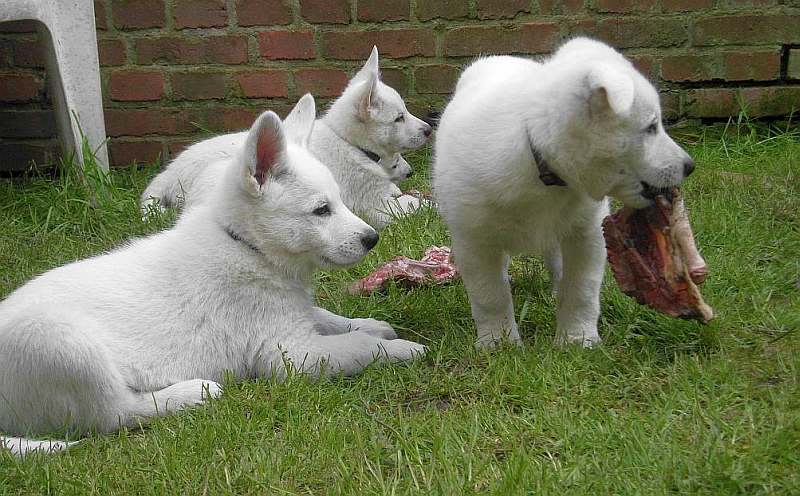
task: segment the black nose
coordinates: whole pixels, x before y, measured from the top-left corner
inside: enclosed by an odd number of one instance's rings
[[[427,137],[429,137],[430,136],[432,132],[432,128],[431,126],[426,124],[426,126],[423,130],[424,135]]]
[[[685,160],[683,165],[684,171],[684,177],[689,177],[687,176],[691,175],[695,168],[695,164],[693,160],[691,158],[687,158],[689,159]]]
[[[406,178],[410,178],[413,174],[413,168],[411,171],[410,169],[406,176]]]
[[[367,251],[371,250],[379,241],[379,236],[376,231],[372,231],[372,232],[368,234],[361,237],[361,242],[364,247]]]

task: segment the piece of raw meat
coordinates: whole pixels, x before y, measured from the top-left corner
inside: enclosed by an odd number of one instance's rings
[[[434,246],[425,251],[424,256],[419,261],[404,257],[398,257],[382,265],[368,276],[352,284],[348,290],[350,294],[361,294],[366,295],[385,287],[389,281],[394,280],[409,286],[428,284],[443,284],[455,280],[458,276],[458,271],[452,260],[450,248],[445,246],[440,247]]]
[[[669,194],[656,196],[653,206],[643,209],[623,208],[603,220],[603,227],[609,262],[616,281],[624,293],[636,299],[638,303],[649,306],[669,316],[699,320],[705,324],[713,318],[713,310],[704,301],[697,286],[705,280],[707,270],[705,262],[697,250],[689,221],[679,190],[675,187]]]

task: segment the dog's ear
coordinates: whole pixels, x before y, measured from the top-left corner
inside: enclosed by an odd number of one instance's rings
[[[313,97],[310,93],[306,93],[298,102],[292,110],[283,121],[284,129],[287,139],[291,142],[301,146],[307,148],[316,118],[315,101]]]
[[[376,93],[378,81],[378,74],[371,74],[366,80],[361,83],[358,89],[358,97],[356,101],[358,116],[363,122],[370,118],[370,107],[376,103]]]
[[[261,193],[263,186],[266,182],[269,175],[274,175],[285,161],[286,151],[286,139],[280,118],[273,111],[266,111],[258,117],[248,133],[243,153],[245,180],[248,191],[257,195]]]
[[[369,57],[362,68],[355,74],[351,80],[351,84],[353,84],[367,80],[373,74],[377,76],[379,75],[379,56],[377,47],[374,45]]]
[[[625,116],[629,114],[634,101],[634,84],[633,79],[622,71],[616,70],[612,67],[604,65],[599,65],[592,68],[588,75],[588,83],[590,91],[590,104],[593,110],[602,113],[609,110],[618,116]]]

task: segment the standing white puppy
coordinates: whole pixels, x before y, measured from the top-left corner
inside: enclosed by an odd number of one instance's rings
[[[311,152],[330,169],[339,185],[344,203],[356,214],[377,229],[385,227],[391,220],[393,214],[400,214],[419,208],[419,200],[413,196],[403,195],[396,184],[409,175],[411,167],[397,154],[418,148],[424,144],[431,133],[431,127],[408,111],[403,100],[395,90],[380,81],[378,50],[374,47],[371,55],[363,67],[351,80],[345,90],[315,126],[309,145]],[[215,137],[190,146],[170,163],[166,169],[153,179],[142,194],[142,205],[145,215],[152,208],[177,205],[181,200],[186,207],[207,201],[211,190],[224,173],[221,160],[232,156],[245,140],[246,132]],[[396,167],[400,160],[400,170]]]
[[[327,169],[305,149],[314,121],[314,100],[307,95],[284,125],[272,111],[258,117],[207,204],[188,211],[173,229],[135,241],[112,252],[54,269],[21,287],[0,304],[0,432],[23,437],[63,429],[79,434],[112,431],[122,426],[137,426],[139,420],[192,406],[220,393],[219,382],[227,370],[240,379],[284,373],[287,361],[301,371],[353,374],[375,360],[402,361],[425,352],[424,346],[397,338],[390,324],[372,319],[347,319],[313,305],[313,274],[316,268],[346,266],[358,262],[378,242],[378,234],[343,205],[337,184]],[[20,453],[51,444],[18,438],[0,438],[0,443]]]
[[[590,346],[600,341],[597,329],[600,290],[605,264],[605,251],[600,222],[608,212],[607,194],[636,209],[648,205],[658,189],[678,185],[694,168],[691,158],[667,135],[662,126],[658,92],[623,56],[601,42],[580,38],[571,40],[543,63],[510,56],[487,57],[472,64],[462,75],[453,98],[442,115],[436,140],[433,178],[435,198],[452,234],[454,254],[463,276],[477,328],[477,345],[490,346],[500,340],[520,341],[506,272],[509,255],[520,253],[544,253],[557,286],[557,342]]]

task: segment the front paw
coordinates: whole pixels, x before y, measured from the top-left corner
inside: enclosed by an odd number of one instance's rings
[[[428,352],[428,348],[421,344],[415,342],[399,339],[393,339],[389,340],[381,340],[379,346],[383,355],[391,362],[405,361],[424,356]]]
[[[569,335],[565,333],[560,333],[555,336],[554,344],[558,347],[564,348],[575,345],[585,348],[592,348],[601,344],[602,340],[597,333],[581,335]]]
[[[362,332],[378,338],[390,340],[396,339],[397,335],[392,326],[388,322],[370,318],[363,319],[352,319],[352,325],[351,332]]]

